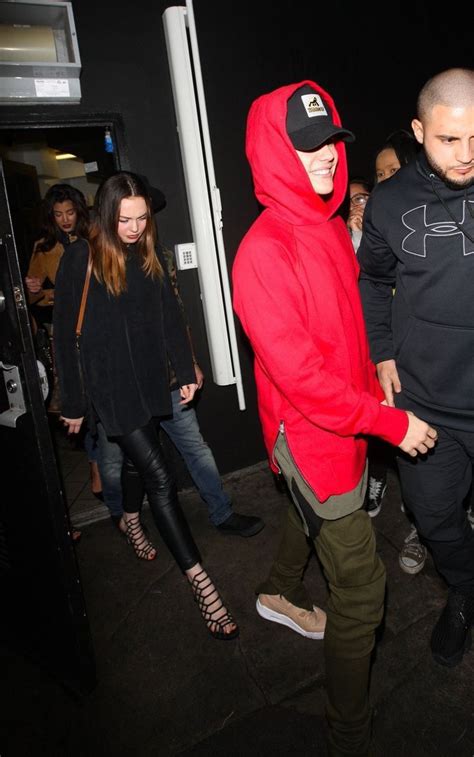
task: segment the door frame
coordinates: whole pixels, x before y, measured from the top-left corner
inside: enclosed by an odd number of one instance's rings
[[[6,303],[0,316],[7,319],[6,340],[1,344],[0,356],[2,372],[1,380],[13,370],[12,411],[19,411],[15,417],[4,418],[0,428],[2,458],[11,489],[9,496],[3,496],[0,502],[0,583],[5,619],[0,628],[1,643],[37,663],[75,695],[88,694],[97,685],[93,645],[88,622],[77,561],[71,538],[71,528],[62,480],[47,419],[30,322],[8,203],[8,194],[2,167],[0,171],[0,262],[1,284]]]
[[[119,113],[106,111],[90,113],[65,113],[62,109],[58,112],[56,111],[20,113],[7,108],[0,108],[0,133],[5,130],[18,129],[28,131],[38,129],[59,128],[85,127],[110,127],[113,141],[115,146],[114,157],[116,170],[130,170],[130,163],[122,115]]]
[[[18,651],[43,667],[72,694],[82,696],[89,694],[97,684],[93,646],[74,549],[69,534],[69,522],[65,515],[67,507],[61,475],[54,452],[38,376],[31,331],[21,276],[14,266],[9,265],[12,287],[16,304],[15,322],[18,327],[19,351],[19,363],[29,397],[28,411],[17,422],[18,433],[31,435],[40,451],[43,474],[39,493],[46,508],[46,516],[42,520],[52,561],[62,579],[57,584],[64,587],[64,592],[59,594],[61,602],[55,627],[61,630],[60,639],[65,639],[61,645],[54,637],[54,649],[44,645],[42,639],[49,638],[49,633],[38,634],[38,639],[31,639],[26,632],[24,638],[12,624],[13,639],[9,637],[10,630],[4,629],[6,636],[1,639],[14,647],[19,644]],[[34,134],[34,130],[101,127],[110,129],[115,149],[113,154],[115,170],[128,170],[129,162],[122,117],[119,113],[106,112],[84,113],[69,113],[51,108],[46,112],[36,113],[0,108],[0,141],[5,130],[16,130]],[[11,576],[11,606],[15,609],[16,596],[23,598],[23,587],[30,584],[21,571],[23,553],[13,549],[4,551],[11,558],[2,577],[7,588]],[[23,532],[7,514],[0,522],[0,549],[7,538],[15,545],[24,543],[31,549],[44,550],[43,543],[20,538]],[[8,259],[12,255],[17,260],[16,250],[10,233],[0,240]],[[36,625],[43,630],[48,619],[41,618]],[[8,521],[8,534],[1,526]],[[24,618],[23,628],[28,627]]]

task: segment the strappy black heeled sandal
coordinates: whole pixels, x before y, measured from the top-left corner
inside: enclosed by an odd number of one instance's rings
[[[222,640],[229,640],[234,639],[239,636],[239,629],[231,614],[227,611],[219,617],[219,613],[224,607],[223,603],[217,590],[212,581],[205,570],[201,570],[190,582],[194,598],[198,606],[209,632],[215,639]],[[236,627],[231,631],[226,633],[224,629],[231,624]],[[214,594],[215,598],[211,599]]]
[[[138,514],[137,516],[127,521],[123,517],[121,521],[127,529],[124,531],[119,522],[119,530],[123,533],[127,540],[127,543],[131,545],[137,557],[137,558],[149,561],[155,560],[156,554],[156,550],[152,543],[147,538],[144,532]],[[150,556],[151,551],[155,553],[151,558]]]

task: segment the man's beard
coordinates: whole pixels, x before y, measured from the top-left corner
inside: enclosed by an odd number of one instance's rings
[[[474,184],[474,176],[462,178],[455,180],[449,178],[446,171],[440,167],[429,153],[425,150],[426,159],[430,167],[437,176],[445,183],[447,187],[454,190],[467,189]]]

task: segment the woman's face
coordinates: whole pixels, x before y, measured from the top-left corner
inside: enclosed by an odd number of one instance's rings
[[[71,233],[75,228],[77,220],[77,212],[72,201],[68,200],[61,202],[56,202],[53,206],[53,214],[54,220],[59,229],[66,233]]]
[[[377,155],[375,164],[376,178],[377,184],[389,178],[399,170],[401,166],[394,149],[392,148],[385,148]]]
[[[147,205],[143,197],[134,196],[122,199],[119,210],[118,227],[117,232],[120,239],[124,244],[130,244],[138,241],[145,231],[148,215]]]

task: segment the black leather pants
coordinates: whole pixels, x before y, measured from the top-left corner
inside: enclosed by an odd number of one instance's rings
[[[201,560],[198,550],[178,501],[176,486],[167,466],[154,422],[150,421],[147,425],[115,439],[122,449],[125,457],[122,470],[123,510],[128,513],[139,512],[145,491],[147,495],[150,508],[156,525],[163,540],[183,572],[189,569]]]

